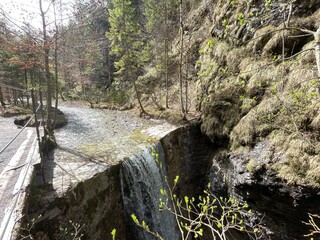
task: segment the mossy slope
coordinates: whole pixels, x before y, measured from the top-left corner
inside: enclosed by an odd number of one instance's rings
[[[320,99],[315,58],[311,50],[315,44],[311,36],[293,37],[302,33],[298,30],[283,30],[283,21],[280,14],[270,14],[279,8],[278,2],[273,4],[266,10],[265,1],[237,1],[237,5],[223,1],[215,1],[214,8],[221,10],[207,13],[212,22],[210,27],[211,37],[205,39],[200,46],[200,56],[196,66],[198,71],[197,85],[198,91],[198,107],[202,114],[202,130],[214,143],[228,147],[234,153],[249,152],[258,142],[268,142],[271,152],[266,168],[275,171],[278,177],[288,182],[319,187],[320,183],[320,128],[319,105]],[[318,28],[318,22],[320,18],[320,10],[315,2],[310,2],[308,8],[300,1],[296,1],[293,6],[293,11],[290,20],[290,26],[304,27],[314,31]],[[251,158],[249,166],[259,166]],[[196,6],[203,8],[204,0]],[[266,17],[266,21],[262,22],[262,16]],[[205,25],[209,24],[204,20]]]

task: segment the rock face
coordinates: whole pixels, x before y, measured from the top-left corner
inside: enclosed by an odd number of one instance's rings
[[[124,218],[123,205],[121,198],[121,194],[119,174],[119,166],[112,166],[104,172],[95,176],[89,180],[79,184],[61,201],[59,206],[66,215],[63,214],[61,220],[66,221],[70,216],[70,219],[78,219],[83,222],[77,222],[80,224],[84,223],[84,228],[85,238],[90,239],[105,239],[109,237],[113,228],[123,225]],[[118,233],[119,238],[123,237],[124,233],[120,230]]]
[[[319,213],[320,160],[319,83],[310,79],[317,79],[316,58],[313,52],[308,50],[314,48],[314,40],[312,35],[296,38],[291,37],[302,34],[301,27],[315,32],[319,26],[320,11],[318,1],[295,1],[290,4],[286,1],[212,1],[204,0],[193,3],[192,11],[188,16],[187,27],[195,38],[193,44],[199,46],[199,57],[197,62],[198,108],[201,112],[201,130],[212,142],[217,149],[213,158],[213,163],[209,176],[212,186],[218,193],[230,195],[240,200],[247,201],[264,219],[266,224],[271,231],[271,240],[301,239],[310,230],[301,222],[307,220],[309,213]],[[285,24],[296,29],[283,29]],[[202,33],[206,28],[210,35]],[[196,16],[194,12],[202,13]]]
[[[269,228],[271,239],[276,240],[302,239],[302,237],[310,231],[302,221],[307,222],[308,216],[308,212],[318,212],[320,199],[319,190],[306,186],[289,185],[278,177],[275,171],[266,167],[270,160],[268,157],[268,143],[264,142],[259,144],[248,153],[232,154],[224,152],[218,153],[213,159],[213,164],[209,177],[213,187],[221,193],[223,189],[228,194],[240,200],[245,201],[263,218],[263,223]],[[253,159],[261,165],[251,166],[247,159]]]
[[[199,126],[195,125],[177,129],[162,139],[161,142],[165,152],[167,168],[167,173],[170,184],[173,184],[174,178],[179,175],[178,190],[180,197],[187,196],[196,196],[202,193],[203,190],[208,183],[208,176],[212,162],[212,158],[215,148],[208,138],[201,133]]]
[[[272,161],[264,165],[267,169],[272,169],[279,179],[289,184],[302,186],[307,185],[314,188],[320,187],[320,177],[319,172],[320,160],[319,89],[319,83],[317,79],[316,57],[313,51],[315,41],[312,34],[301,37],[291,37],[303,34],[302,28],[317,31],[320,17],[320,10],[317,1],[295,1],[291,4],[287,1],[234,1],[230,2],[221,0],[213,1],[203,0],[193,4],[191,12],[188,16],[187,26],[198,39],[193,39],[193,44],[199,46],[199,58],[197,62],[198,108],[201,112],[201,129],[215,145],[219,145],[232,153],[252,151],[258,144],[267,141],[269,145],[269,154]],[[253,156],[250,165],[260,165],[259,160],[255,161]],[[210,29],[210,35],[201,34],[204,28]],[[203,14],[195,16],[194,11]],[[284,29],[284,24],[291,27]]]
[[[295,1],[291,4],[287,1],[224,1],[220,0],[214,1],[203,0],[191,2],[191,10],[186,18],[186,28],[191,37],[190,49],[199,48],[197,59],[194,63],[197,72],[198,108],[201,112],[201,130],[216,145],[228,148],[228,151],[249,151],[258,144],[266,140],[270,143],[271,155],[279,160],[270,162],[267,167],[274,170],[279,178],[291,184],[307,185],[318,188],[320,184],[319,166],[320,151],[319,112],[319,83],[317,79],[316,57],[313,52],[314,40],[312,35],[297,37],[304,33],[300,29],[317,30],[320,13],[317,1]]]
[[[79,230],[79,235],[84,234],[82,239],[109,239],[112,230],[117,227],[117,236],[120,239],[126,239],[126,231],[121,227],[125,226],[125,214],[121,195],[120,174],[120,165],[115,165],[85,181],[81,182],[71,189],[62,197],[56,197],[52,196],[52,201],[48,202],[41,201],[46,205],[41,211],[43,215],[33,230],[36,236],[45,233],[49,239],[68,239],[67,237]],[[35,201],[30,201],[30,209],[35,209]],[[68,231],[60,231],[61,228],[66,229],[67,227]],[[79,227],[75,228],[74,224],[79,224]],[[41,205],[36,206],[39,209]]]

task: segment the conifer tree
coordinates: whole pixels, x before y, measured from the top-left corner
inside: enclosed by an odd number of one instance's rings
[[[168,67],[169,63],[169,43],[172,39],[174,27],[174,23],[177,9],[177,0],[142,0],[144,4],[144,14],[147,20],[146,25],[146,30],[149,35],[149,40],[151,47],[151,53],[154,64],[163,66],[166,92],[166,108],[168,108],[169,104],[168,100],[169,96],[168,94],[169,90]]]
[[[141,35],[141,30],[138,23],[136,9],[131,0],[110,0],[113,8],[109,10],[109,16],[110,30],[106,35],[110,41],[111,45],[111,53],[117,57],[117,61],[114,63],[117,70],[116,74],[118,83],[128,82],[133,84],[134,90],[141,110],[141,114],[145,112],[141,102],[141,98],[136,84],[136,80],[142,70],[143,60],[140,52],[143,47],[143,42],[140,37]]]

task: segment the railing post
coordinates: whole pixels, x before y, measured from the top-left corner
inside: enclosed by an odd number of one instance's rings
[[[32,101],[33,113],[35,118],[35,122],[37,137],[38,144],[39,148],[40,160],[40,164],[41,172],[44,184],[46,181],[45,182],[44,165],[44,160],[42,144],[40,136],[39,124],[37,115],[36,106],[37,101],[36,103],[34,92],[34,89],[31,89],[31,95]],[[42,108],[40,108],[41,110],[42,112]]]

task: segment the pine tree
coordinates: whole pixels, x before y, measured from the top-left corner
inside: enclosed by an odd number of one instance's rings
[[[115,55],[118,59],[115,63],[115,66],[117,70],[116,74],[118,83],[129,82],[133,84],[134,90],[141,110],[141,114],[145,112],[141,102],[140,94],[136,82],[137,78],[142,71],[143,61],[140,56],[143,46],[143,42],[141,39],[141,30],[138,23],[136,10],[131,0],[110,0],[113,8],[109,10],[109,16],[110,30],[106,35],[110,41],[111,45],[111,53]]]
[[[166,108],[170,107],[169,106],[168,96],[169,90],[168,68],[169,62],[169,43],[172,39],[171,38],[175,35],[171,33],[175,30],[174,24],[177,8],[177,0],[142,0],[144,5],[144,14],[147,20],[146,25],[146,30],[149,35],[149,40],[151,47],[151,53],[154,65],[159,65],[163,67],[164,73],[165,84],[166,92]]]

